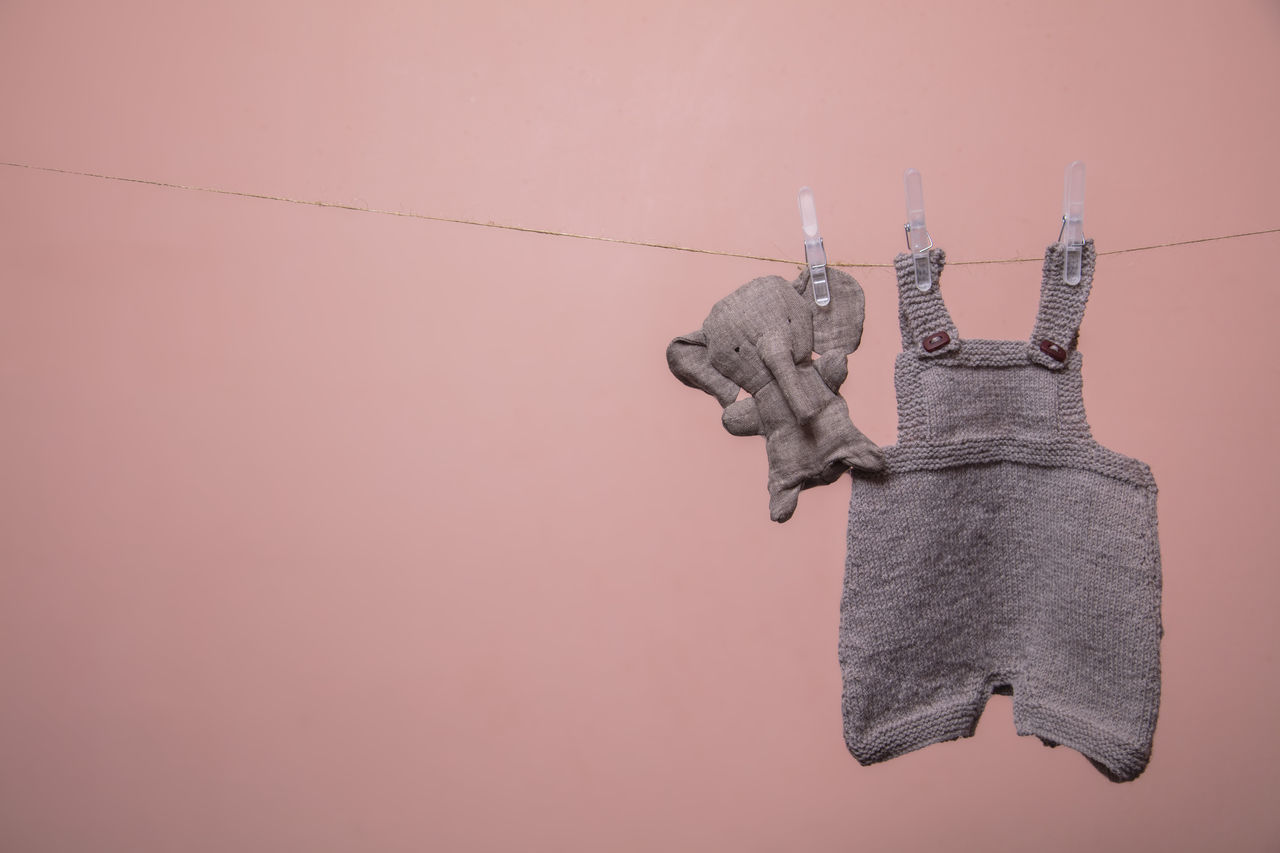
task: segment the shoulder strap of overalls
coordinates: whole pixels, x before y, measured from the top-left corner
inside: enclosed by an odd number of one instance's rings
[[[1068,364],[1070,354],[1077,346],[1078,334],[1092,282],[1096,256],[1093,239],[1087,239],[1083,251],[1081,277],[1079,284],[1073,285],[1062,281],[1066,247],[1061,242],[1049,245],[1045,256],[1039,309],[1028,352],[1031,361],[1052,370],[1060,370]]]
[[[899,297],[899,316],[904,352],[913,352],[922,358],[936,357],[958,350],[961,344],[958,332],[941,297],[940,280],[945,261],[945,251],[939,248],[929,250],[932,285],[927,291],[921,291],[916,284],[913,256],[909,253],[897,254],[894,263],[897,277]]]

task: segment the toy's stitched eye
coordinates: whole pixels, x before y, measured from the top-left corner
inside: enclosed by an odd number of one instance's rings
[[[740,352],[740,347],[735,347],[734,350],[736,352]]]

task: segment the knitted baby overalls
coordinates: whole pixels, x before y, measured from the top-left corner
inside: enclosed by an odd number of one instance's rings
[[[1148,763],[1160,696],[1161,582],[1155,483],[1147,465],[1104,448],[1092,439],[1083,405],[1077,334],[1092,281],[1096,253],[1091,240],[1084,249],[1082,281],[1074,286],[1062,282],[1064,246],[1055,243],[1046,252],[1038,317],[1030,341],[961,340],[938,291],[945,253],[931,250],[934,286],[925,293],[916,288],[911,255],[896,258],[903,348],[894,366],[899,420],[899,444],[887,448],[884,474],[853,479],[839,648],[846,744],[862,765],[882,761],[933,743],[970,736],[991,692],[1012,693],[1016,732],[1079,750],[1114,781],[1135,779]]]

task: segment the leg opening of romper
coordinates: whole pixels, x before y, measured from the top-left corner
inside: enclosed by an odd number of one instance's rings
[[[1112,782],[1123,782],[1135,780],[1146,768],[1150,755],[1150,744],[1131,743],[1089,721],[1038,705],[1025,706],[1015,703],[1015,727],[1019,735],[1034,736],[1048,747],[1065,746],[1086,758],[1090,764]]]
[[[862,730],[850,719],[846,717],[845,734],[846,745],[853,756],[864,766],[888,760],[933,744],[969,737],[974,734],[984,704],[963,700],[957,702],[943,703],[893,722]]]

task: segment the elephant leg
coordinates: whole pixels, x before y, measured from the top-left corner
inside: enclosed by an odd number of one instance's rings
[[[800,493],[803,487],[801,484],[786,489],[771,490],[770,505],[770,516],[773,521],[781,523],[787,521],[796,510]]]
[[[763,428],[757,404],[754,399],[748,397],[733,403],[726,407],[722,415],[722,423],[729,433],[739,436],[749,436],[762,434]]]

